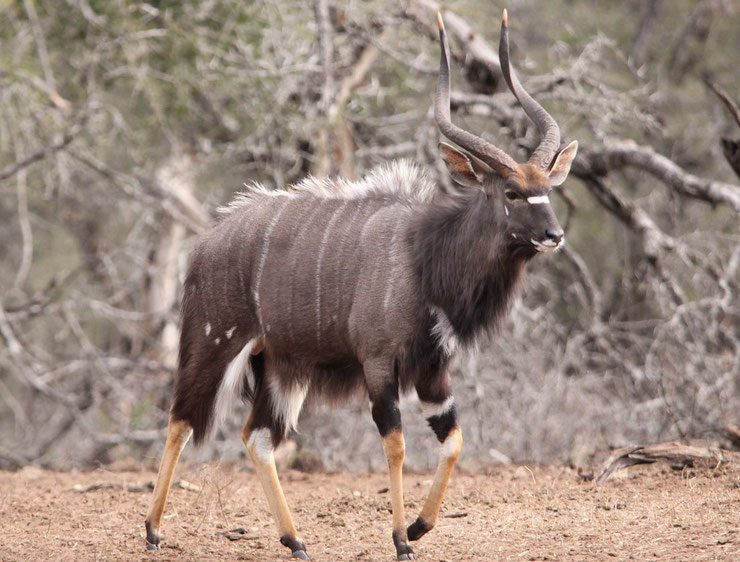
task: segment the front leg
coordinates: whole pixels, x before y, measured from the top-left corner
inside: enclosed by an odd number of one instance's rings
[[[393,525],[392,536],[397,554],[397,560],[413,560],[413,551],[408,542],[404,511],[402,473],[405,454],[405,445],[402,431],[401,418],[398,402],[398,388],[396,384],[391,382],[379,386],[376,392],[371,391],[372,415],[383,441],[383,447],[389,467]],[[391,373],[369,373],[366,366],[366,375],[375,376],[376,382],[382,374],[389,375]]]
[[[459,456],[463,441],[461,432],[457,424],[454,402],[452,395],[436,396],[437,402],[425,402],[423,398],[429,396],[417,387],[428,422],[441,444],[438,463],[434,478],[429,493],[419,516],[414,523],[409,526],[407,532],[408,538],[413,541],[420,538],[435,526],[440,511],[442,500],[446,491],[454,466]]]

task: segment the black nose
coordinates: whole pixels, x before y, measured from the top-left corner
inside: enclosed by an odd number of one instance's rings
[[[546,237],[556,243],[560,243],[563,238],[564,232],[561,227],[556,229],[550,229],[546,230]]]

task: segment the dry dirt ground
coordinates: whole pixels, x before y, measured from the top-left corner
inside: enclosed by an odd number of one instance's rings
[[[614,479],[600,485],[583,481],[573,469],[555,467],[495,467],[476,474],[455,471],[437,528],[414,545],[417,561],[519,560],[740,560],[740,469],[737,465],[675,471],[664,464],[624,469]],[[289,560],[289,551],[280,545],[256,476],[240,466],[180,466],[175,478],[185,482],[173,489],[163,525],[162,551],[146,552],[143,523],[150,496],[147,486],[154,478],[153,471],[109,468],[82,473],[60,473],[28,468],[16,473],[0,472],[0,560],[50,560],[137,560],[151,562],[169,560]],[[281,477],[300,530],[315,560],[395,560],[386,474],[311,474],[287,471]],[[431,474],[408,474],[405,478],[407,518],[410,522],[419,511]],[[234,541],[225,536],[236,527],[246,530],[245,534],[233,533]]]

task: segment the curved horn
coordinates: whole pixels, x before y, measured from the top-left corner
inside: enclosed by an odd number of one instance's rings
[[[531,97],[522,86],[510,65],[507,17],[507,10],[504,8],[502,20],[499,50],[499,55],[502,72],[509,88],[517,99],[525,112],[536,125],[540,131],[542,136],[540,143],[527,162],[543,170],[547,170],[560,145],[560,131],[558,125],[548,112]]]
[[[507,174],[517,169],[517,164],[509,155],[483,139],[459,128],[451,122],[450,111],[450,86],[449,47],[442,17],[439,11],[437,17],[441,46],[440,66],[437,91],[435,97],[435,119],[442,134],[489,165],[500,174]]]

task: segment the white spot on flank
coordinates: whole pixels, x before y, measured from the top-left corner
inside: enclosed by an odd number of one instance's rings
[[[233,326],[233,327],[226,331],[225,334],[225,335],[227,339],[231,339],[232,336],[237,327],[238,326]]]
[[[274,459],[271,431],[267,428],[259,428],[252,432],[247,442],[247,447],[257,458],[266,463],[272,463]]]
[[[215,344],[217,345],[220,344],[221,339],[217,337],[215,340]]]
[[[543,195],[545,196],[535,196],[529,197],[527,198],[527,202],[532,205],[539,204],[546,204],[550,203],[548,195]]]
[[[289,388],[284,388],[280,383],[279,378],[271,378],[268,383],[273,407],[273,414],[275,418],[281,420],[287,431],[294,429],[297,423],[300,412],[308,391],[308,383],[291,382]]]
[[[211,324],[209,323],[208,322],[205,326],[205,335],[208,337],[211,331]]]
[[[435,417],[440,416],[448,412],[452,407],[454,403],[454,396],[449,396],[445,401],[440,404],[422,401],[421,404],[422,411],[425,418]]]
[[[243,393],[244,377],[245,371],[248,367],[251,352],[257,340],[253,339],[248,341],[236,357],[227,366],[216,395],[214,410],[214,417],[213,430],[217,429],[228,415],[236,399],[241,397]]]
[[[436,322],[431,331],[432,335],[436,337],[439,345],[447,355],[451,355],[457,350],[458,342],[454,330],[444,311],[433,305],[430,309],[433,316],[436,318]]]
[[[512,237],[515,239],[517,239],[517,237],[515,233],[512,233]]]

